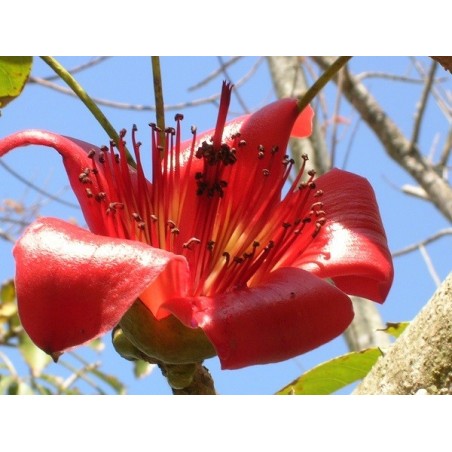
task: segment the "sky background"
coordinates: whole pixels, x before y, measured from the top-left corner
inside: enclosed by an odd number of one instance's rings
[[[403,194],[397,187],[415,183],[408,174],[387,156],[383,148],[364,124],[359,124],[345,168],[368,178],[376,193],[391,252],[422,240],[440,230],[450,226],[446,219],[431,204]],[[40,128],[81,139],[99,145],[109,143],[106,135],[85,107],[76,99],[43,87],[29,84],[20,97],[3,110],[0,119],[0,136],[28,128]],[[344,340],[339,338],[309,353],[281,363],[222,372],[216,357],[206,362],[220,394],[272,394],[305,371],[326,360],[347,352]],[[132,104],[150,105],[154,104],[150,59],[142,57],[118,57],[108,59],[96,67],[77,74],[76,78],[91,96]],[[380,308],[384,321],[395,322],[413,319],[437,287],[420,253],[415,252],[395,259],[395,277],[393,286],[385,304]],[[165,104],[169,106],[210,96],[219,92],[223,76],[218,76],[199,90],[188,90],[218,67],[218,57],[169,57],[161,59]],[[59,155],[51,150],[28,147],[9,154],[3,160],[21,176],[52,193],[59,193],[64,200],[75,202]],[[377,78],[368,78],[365,83],[385,110],[407,136],[411,137],[414,113],[422,91],[422,84],[401,82]],[[105,339],[106,349],[100,356],[91,351],[83,352],[91,360],[102,360],[102,370],[116,376],[125,383],[129,394],[170,394],[169,386],[157,370],[141,381],[134,378],[131,364],[115,354],[107,335]],[[231,80],[236,83],[260,61],[256,71],[240,88],[240,94],[249,110],[253,111],[275,99],[266,61],[253,57],[245,57],[228,70]],[[20,182],[0,166],[0,200],[15,199],[28,206],[43,202],[39,214],[66,219],[74,218],[83,225],[84,221],[80,211],[46,199]],[[425,154],[434,148],[437,157],[446,138],[451,118],[446,118],[434,101],[430,98],[420,136],[420,147]],[[149,157],[144,150],[150,149],[148,123],[156,120],[153,111],[135,111],[100,107],[117,130],[137,124],[144,158],[150,171]],[[354,57],[349,65],[353,74],[372,71],[418,77],[408,57]],[[192,123],[202,132],[215,124],[217,112],[215,105],[210,104],[173,110],[166,115],[166,124],[171,125],[175,112],[184,113],[184,136],[189,138]],[[452,235],[426,246],[440,280],[444,279],[451,270]],[[350,121],[350,125],[339,125],[336,166],[343,167],[345,156],[358,115],[344,99],[339,113]],[[14,267],[10,244],[0,240],[0,282],[14,275]],[[36,58],[32,74],[38,77],[51,76],[51,70]],[[328,110],[332,113],[335,100],[335,88],[331,85],[325,91]],[[451,76],[438,67],[437,76],[443,78],[442,88],[451,92]],[[69,69],[90,58],[58,58]],[[244,113],[234,97],[230,117]],[[48,372],[59,373],[57,365],[52,364]],[[427,67],[431,61],[425,58],[420,60]],[[0,222],[0,229],[7,229],[8,225]],[[12,353],[15,364],[20,365]]]

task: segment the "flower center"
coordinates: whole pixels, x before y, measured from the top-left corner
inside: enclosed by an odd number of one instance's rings
[[[175,115],[176,127],[165,129],[165,147],[160,146],[161,129],[151,123],[152,137],[152,185],[145,178],[140,156],[140,143],[136,141],[136,125],[132,130],[132,143],[136,161],[136,171],[127,165],[124,136],[125,130],[121,131],[118,146],[102,147],[99,152],[90,151],[92,167],[84,169],[79,176],[79,181],[86,186],[86,195],[92,199],[104,226],[104,235],[145,242],[152,246],[183,255],[187,258],[192,272],[192,295],[209,295],[256,284],[267,274],[278,267],[289,266],[303,253],[318,234],[326,219],[321,200],[322,192],[316,188],[314,171],[304,172],[308,156],[302,156],[300,168],[285,196],[281,196],[295,163],[288,155],[281,155],[278,142],[266,147],[261,144],[252,150],[241,135],[226,125],[232,86],[224,83],[216,127],[212,135],[197,140],[196,129],[192,128],[192,144],[181,146],[181,127],[182,115]],[[251,168],[240,162],[243,151],[256,158]]]

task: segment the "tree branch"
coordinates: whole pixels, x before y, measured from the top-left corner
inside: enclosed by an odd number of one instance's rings
[[[362,83],[358,82],[354,76],[350,74],[348,70],[344,68],[342,88],[345,96],[358,112],[384,146],[388,154],[397,162],[408,171],[426,192],[432,202],[446,218],[452,221],[452,188],[435,170],[432,164],[422,156],[417,146],[411,146],[410,142],[384,111]],[[327,68],[334,59],[327,57],[313,57],[314,61],[322,68]]]
[[[452,272],[434,294],[430,300],[389,350],[384,357],[380,358],[370,372],[356,389],[354,394],[415,394],[419,391],[430,394],[452,394]]]

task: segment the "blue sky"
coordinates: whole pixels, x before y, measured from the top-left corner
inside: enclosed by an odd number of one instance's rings
[[[356,135],[346,169],[367,177],[375,190],[392,252],[419,241],[450,225],[431,204],[403,194],[395,186],[416,183],[390,159],[365,125],[361,124]],[[105,134],[78,100],[35,85],[28,85],[21,97],[1,112],[0,131],[2,136],[24,128],[43,128],[100,145],[108,142]],[[339,338],[308,354],[275,365],[256,366],[234,371],[221,371],[217,358],[205,363],[215,379],[217,390],[223,394],[266,394],[273,393],[316,364],[347,351],[343,339]],[[92,96],[134,104],[154,104],[150,58],[110,58],[96,68],[75,75],[78,80]],[[395,322],[412,319],[429,298],[436,288],[419,251],[395,259],[395,278],[393,287],[381,311],[385,321]],[[166,104],[171,105],[212,95],[220,90],[222,76],[218,77],[197,91],[187,90],[218,67],[217,57],[170,57],[161,59]],[[5,157],[4,161],[23,176],[49,191],[59,193],[66,200],[74,201],[60,158],[53,151],[29,148],[16,151]],[[411,135],[413,117],[423,85],[371,78],[365,82],[373,94],[407,136]],[[120,358],[109,347],[99,358],[103,360],[103,369],[118,376],[127,386],[130,394],[155,393],[169,393],[169,388],[157,370],[144,380],[138,381],[133,378],[130,364]],[[249,110],[254,110],[274,99],[266,61],[261,61],[256,72],[239,90]],[[437,156],[447,135],[449,123],[435,103],[430,99],[420,137],[421,149],[427,153],[437,141]],[[155,120],[152,111],[132,111],[101,107],[116,129],[129,128],[137,123],[144,157],[146,149],[150,149],[148,123]],[[352,72],[373,71],[412,76],[416,75],[407,57],[355,57],[350,64]],[[166,122],[170,125],[176,112],[184,113],[185,137],[190,135],[190,125],[195,124],[200,131],[213,127],[216,117],[216,107],[210,104],[168,112]],[[0,200],[12,198],[30,205],[44,198],[26,187],[0,168]],[[448,236],[428,246],[428,252],[440,279],[444,279],[451,269],[452,236]],[[73,217],[81,224],[85,223],[79,211],[47,200],[39,213],[66,219]],[[15,274],[10,245],[0,240],[0,281]],[[254,66],[258,58],[246,57],[228,71],[232,81],[236,82]],[[340,126],[337,153],[337,166],[342,166],[352,127]],[[343,100],[340,114],[355,123],[358,114]],[[36,58],[33,75],[46,76],[52,72]],[[329,111],[333,110],[335,90],[330,86],[325,90]],[[65,66],[71,68],[88,58],[60,58]],[[444,89],[451,89],[450,77],[439,67],[437,74],[448,81],[442,84]],[[230,112],[237,114],[244,112],[235,99]],[[429,59],[422,59],[423,64],[429,64]]]

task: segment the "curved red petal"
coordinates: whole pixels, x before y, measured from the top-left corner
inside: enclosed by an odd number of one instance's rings
[[[296,120],[291,131],[291,137],[301,138],[308,137],[312,134],[312,123],[314,115],[314,111],[309,104],[299,115]]]
[[[92,160],[88,157],[88,153],[93,150],[98,154],[100,150],[95,146],[77,139],[69,138],[43,130],[31,129],[13,134],[0,140],[0,157],[12,150],[16,148],[31,145],[39,145],[54,148],[62,156],[64,165],[72,188],[79,202],[88,225],[91,231],[98,234],[108,235],[103,217],[97,201],[92,197],[87,196],[86,188],[88,188],[95,193],[105,190],[108,185],[101,168],[96,178],[90,178],[90,183],[88,187],[81,183],[79,177],[86,169],[92,167]]]
[[[312,272],[322,278],[332,278],[340,289],[352,295],[362,296],[378,302],[385,300],[393,281],[393,264],[374,192],[368,181],[361,176],[337,169],[335,169],[316,179],[316,187],[324,191],[321,200],[324,204],[327,221],[309,247],[293,264]]]
[[[235,369],[251,365],[278,362],[309,351],[329,341],[343,332],[353,319],[353,313],[351,301],[347,296],[332,285],[303,270],[294,268],[281,268],[271,273],[266,281],[260,285],[252,288],[239,290],[213,297],[201,297],[170,301],[167,306],[182,322],[192,327],[201,327],[216,348],[223,369]]]
[[[183,278],[188,272],[188,266],[184,258],[162,250],[152,248],[141,243],[98,236],[76,226],[54,218],[42,218],[29,227],[13,249],[16,262],[16,286],[20,319],[25,329],[35,343],[49,354],[56,354],[93,339],[112,329],[144,289],[156,282],[165,272],[178,273]]]

